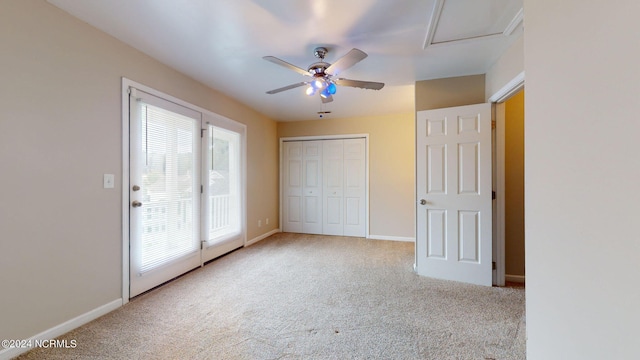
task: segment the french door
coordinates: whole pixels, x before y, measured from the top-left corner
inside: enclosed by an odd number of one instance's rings
[[[227,119],[221,119],[138,89],[131,88],[129,101],[130,165],[129,203],[130,277],[130,297],[135,296],[203,264],[204,262],[244,245],[244,218],[243,193],[244,183],[243,152],[244,126]]]

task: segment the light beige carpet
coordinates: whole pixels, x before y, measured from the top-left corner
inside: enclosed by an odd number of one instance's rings
[[[77,340],[76,349],[35,349],[19,359],[481,359],[525,359],[524,289],[482,287],[420,277],[413,272],[414,246],[410,243],[370,240],[357,238],[303,235],[282,233],[270,237],[250,247],[238,250],[159,288],[134,299],[127,305],[63,336],[62,339]]]

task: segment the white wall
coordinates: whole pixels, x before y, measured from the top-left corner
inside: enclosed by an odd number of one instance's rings
[[[640,193],[637,189],[640,176],[640,152],[638,148],[640,132],[640,23],[637,18],[640,11],[640,2],[636,0],[601,1],[564,0],[525,0],[526,41],[524,45],[526,80],[525,169],[526,195],[527,353],[528,360],[579,359],[639,359],[640,309],[640,233],[637,228],[640,217]]]

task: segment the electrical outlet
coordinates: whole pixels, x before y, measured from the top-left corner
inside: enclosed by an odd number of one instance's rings
[[[262,225],[262,220],[258,220],[258,227],[261,227]]]

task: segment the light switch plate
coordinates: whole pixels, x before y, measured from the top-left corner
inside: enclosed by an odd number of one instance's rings
[[[115,177],[114,174],[104,174],[103,179],[103,187],[106,189],[110,188],[114,188]]]

